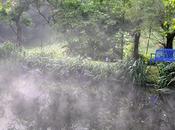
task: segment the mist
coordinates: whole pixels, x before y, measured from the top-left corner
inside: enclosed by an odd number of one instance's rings
[[[175,110],[168,109],[174,106],[168,107],[164,107],[160,99],[153,100],[154,95],[145,93],[143,89],[137,88],[131,84],[126,84],[104,81],[96,82],[84,80],[79,80],[73,77],[59,81],[54,79],[43,73],[38,69],[28,69],[22,65],[17,64],[16,66],[7,65],[3,66],[1,63],[0,74],[0,87],[1,91],[0,96],[1,103],[0,110],[0,123],[1,121],[0,129],[3,130],[137,130],[141,129],[146,130],[173,130],[172,125],[174,118],[172,114]],[[170,105],[173,105],[173,98],[169,98]]]
[[[150,2],[147,6],[143,1],[132,3],[126,3],[126,1],[112,1],[104,3],[101,0],[97,3],[93,0],[89,2],[83,1],[52,1],[50,0],[38,2],[25,0],[13,5],[13,9],[8,9],[8,4],[3,7],[6,1],[0,2],[0,17],[2,17],[2,21],[0,21],[0,115],[0,130],[175,130],[175,97],[172,93],[163,94],[156,91],[161,87],[159,83],[160,78],[155,71],[157,66],[150,65],[148,53],[152,52],[155,46],[154,42],[158,39],[159,43],[163,38],[161,36],[168,32],[164,26],[161,30],[159,26],[152,27],[159,17],[155,9],[154,5],[158,6],[159,1]],[[152,67],[151,73],[143,73],[147,71]],[[169,26],[164,20],[162,25]],[[145,17],[151,18],[151,24]],[[151,87],[149,88],[144,84],[148,83]],[[147,46],[147,53],[144,53]],[[145,43],[148,41],[147,45],[139,42]],[[133,64],[129,64],[133,59]],[[139,60],[144,61],[139,64]],[[134,68],[132,72],[128,70]],[[132,76],[128,75],[133,72]],[[156,12],[154,14],[149,12]],[[31,26],[29,24],[31,19]],[[152,36],[153,34],[158,36]]]

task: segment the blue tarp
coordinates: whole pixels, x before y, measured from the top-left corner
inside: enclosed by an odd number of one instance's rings
[[[152,53],[151,56],[150,62],[152,63],[163,62],[175,62],[175,49],[158,49],[160,50],[156,50],[156,53]],[[155,55],[155,57],[152,56]]]

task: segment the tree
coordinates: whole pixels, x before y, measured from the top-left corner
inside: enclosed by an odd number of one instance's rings
[[[0,3],[0,20],[2,21],[6,21],[7,19],[7,17],[11,10],[11,1],[9,0],[4,4],[1,0]]]
[[[160,25],[163,31],[162,34],[163,32],[163,34],[166,38],[166,44],[164,45],[166,49],[167,48],[171,48],[172,50],[173,46],[173,42],[175,35],[175,20],[174,16],[175,12],[175,0],[162,0],[162,6],[160,6],[160,14],[159,19]]]
[[[14,0],[13,2],[10,0],[8,0],[6,3],[2,3],[2,0],[0,3],[1,7],[0,12],[2,19],[5,20],[5,21],[10,27],[16,35],[17,45],[18,47],[21,46],[22,42],[22,24],[27,25],[27,27],[30,23],[30,21],[26,16],[25,18],[24,13],[29,9],[30,3],[30,2],[26,0]]]
[[[85,1],[79,0],[64,0],[60,1],[54,0],[49,0],[47,1],[54,10],[52,15],[52,19],[54,19],[57,29],[62,31],[69,41],[70,45],[73,41],[73,45],[71,46],[71,50],[75,48],[79,48],[79,50],[83,49],[84,53],[81,50],[81,54],[84,54],[94,59],[104,59],[105,56],[114,55],[111,57],[119,58],[123,59],[124,33],[128,26],[124,26],[130,22],[125,19],[125,9],[129,1],[130,0],[89,0]],[[121,33],[120,40],[118,44],[116,44],[115,37],[116,33],[120,31]],[[83,47],[89,47],[91,51],[87,52],[88,50]],[[77,41],[81,44],[74,43],[74,41]],[[72,52],[79,52],[77,49]],[[71,40],[73,39],[78,39],[78,40]],[[83,45],[80,43],[84,43]],[[99,56],[96,54],[100,54]]]
[[[136,61],[139,57],[139,50],[140,38],[141,34],[140,30],[136,30],[134,33],[134,46],[133,57]]]
[[[79,54],[88,57],[90,57],[96,60],[102,59],[110,53],[112,52],[113,56],[118,58],[123,59],[123,50],[125,42],[125,37],[124,32],[133,32],[133,37],[134,47],[135,47],[133,56],[137,59],[139,54],[139,46],[142,29],[143,30],[149,26],[150,29],[150,22],[152,26],[156,20],[159,12],[155,8],[156,4],[160,2],[160,0],[152,0],[154,1],[146,0],[89,0],[83,1],[85,0],[46,0],[48,1],[40,0],[36,0],[35,4],[40,15],[50,24],[50,20],[53,20],[54,25],[57,29],[57,30],[62,32],[68,41],[69,43],[68,45],[72,53]],[[44,2],[49,3],[47,5],[50,9],[50,16],[46,17],[40,10],[40,8]],[[119,43],[116,43],[115,36],[117,34],[121,34],[117,41]]]
[[[16,32],[17,42],[18,43],[17,46],[21,46],[22,42],[22,24],[26,25],[27,27],[31,22],[28,18],[24,16],[24,13],[28,11],[30,6],[30,2],[26,0],[16,0],[16,4],[13,7],[10,14],[10,24],[13,24],[14,23],[16,28]]]
[[[130,19],[132,27],[130,31],[132,31],[132,34],[131,32],[133,39],[134,46],[133,57],[134,59],[138,59],[139,57],[139,45],[141,36],[141,32],[145,30],[150,30],[150,28],[153,29],[152,25],[155,25],[154,29],[158,27],[157,22],[157,16],[159,15],[159,11],[156,10],[157,4],[161,1],[153,0],[154,1],[146,0],[133,0],[131,1],[130,2],[130,7],[129,5],[126,11],[126,16],[129,20]]]

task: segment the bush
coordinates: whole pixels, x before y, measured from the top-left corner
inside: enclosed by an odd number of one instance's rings
[[[116,75],[118,68],[118,64],[116,63],[111,63],[95,61],[84,59],[81,57],[73,57],[75,58],[69,57],[64,57],[57,59],[53,59],[49,57],[35,56],[33,57],[28,57],[25,59],[25,63],[27,63],[28,67],[33,68],[38,68],[42,71],[46,72],[50,72],[56,76],[54,77],[73,77],[80,76],[78,77],[84,76],[91,79],[98,80],[103,80],[108,79],[112,77],[114,77],[114,75]]]
[[[150,60],[151,56],[149,54],[145,55],[140,54],[140,57],[146,64],[150,64]]]
[[[124,58],[127,59],[131,58],[133,53],[133,43],[129,43],[124,46],[124,51],[123,49],[124,53]]]
[[[145,86],[148,78],[147,73],[147,66],[143,60],[141,59],[139,59],[135,61],[133,60],[129,60],[125,62],[122,64],[120,72],[121,76],[122,77],[127,80],[129,79],[131,81],[138,86]]]
[[[74,55],[74,56],[81,55],[83,57],[90,58],[94,60],[102,61],[106,61],[105,60],[107,56],[109,59],[109,61],[116,61],[119,57],[119,50],[116,51],[115,47],[113,47],[112,43],[106,42],[108,41],[103,41],[103,42],[98,40],[90,39],[92,38],[86,39],[85,40],[80,38],[79,39],[71,40],[68,45],[67,43],[67,48],[69,48],[69,52],[67,53]]]
[[[147,79],[148,83],[149,83],[153,85],[153,84],[156,85],[158,84],[159,76],[159,70],[157,66],[148,66],[147,69],[148,81]]]
[[[162,88],[174,88],[175,82],[175,63],[163,63],[159,64],[159,67],[160,75],[158,83],[161,89]]]
[[[3,43],[0,47],[0,58],[5,58],[9,57],[13,55],[15,51],[15,47],[14,44],[7,42],[8,43]]]
[[[26,54],[26,57],[30,58],[31,57],[46,57],[54,59],[56,59],[64,57],[65,53],[67,48],[65,46],[63,49],[63,45],[53,44],[51,45],[45,46],[41,48],[42,47],[37,47],[30,49],[26,49],[24,50]]]

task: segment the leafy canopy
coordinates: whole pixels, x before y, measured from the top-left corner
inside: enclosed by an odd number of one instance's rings
[[[163,14],[164,14],[163,18],[162,27],[164,30],[165,31],[168,33],[169,32],[175,31],[175,16],[174,18],[175,10],[175,0],[163,0],[164,9],[163,12],[164,10]]]
[[[0,2],[0,18],[1,20],[5,20],[10,13],[12,9],[13,4],[11,0],[7,0],[6,3],[3,3],[2,0]]]

